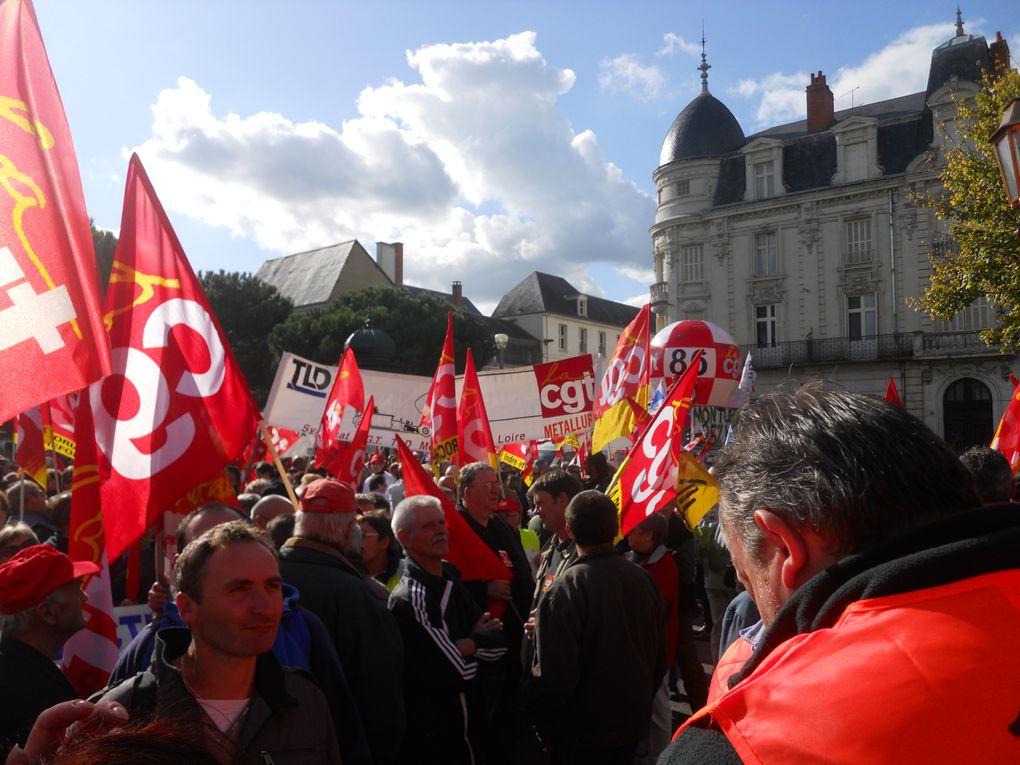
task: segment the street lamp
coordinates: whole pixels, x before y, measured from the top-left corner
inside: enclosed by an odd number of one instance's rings
[[[494,340],[497,350],[499,368],[504,369],[504,352],[508,345],[509,337],[506,333],[496,333],[494,336]]]
[[[1020,208],[1020,98],[1016,98],[1005,111],[1000,125],[990,138],[990,143],[995,147],[995,154],[1007,195],[1013,208]]]

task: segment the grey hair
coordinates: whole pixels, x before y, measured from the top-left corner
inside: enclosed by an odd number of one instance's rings
[[[439,499],[430,495],[414,495],[406,498],[399,502],[393,512],[391,525],[395,534],[401,530],[409,532],[419,508],[428,507],[434,507],[442,509],[442,504]]]
[[[461,496],[463,496],[463,491],[472,485],[476,476],[480,473],[486,471],[495,473],[497,472],[489,463],[479,461],[468,464],[460,469],[460,473],[459,484]]]
[[[31,527],[26,523],[18,521],[9,524],[0,528],[0,547],[15,538],[23,536],[33,541],[32,544],[39,544],[39,539]]]
[[[814,381],[792,391],[776,390],[762,396],[734,416],[732,442],[721,449],[713,465],[720,488],[719,515],[730,542],[737,540],[752,558],[759,558],[763,538],[753,516],[757,509],[769,510],[794,526],[806,528],[820,535],[834,554],[847,555],[886,535],[910,528],[978,504],[962,464],[946,443],[912,415],[879,399],[829,387]]]
[[[339,546],[343,544],[344,537],[351,524],[355,522],[356,513],[311,513],[299,510],[295,514],[295,521],[294,536],[316,540],[330,545]]]
[[[15,638],[27,631],[34,621],[36,608],[41,604],[54,602],[60,597],[57,589],[50,593],[39,603],[14,614],[0,614],[0,636]]]

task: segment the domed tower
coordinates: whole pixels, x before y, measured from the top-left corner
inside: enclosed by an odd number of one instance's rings
[[[657,205],[655,223],[651,230],[656,283],[651,288],[652,309],[661,320],[675,321],[676,297],[675,266],[684,245],[686,224],[698,224],[703,211],[712,207],[720,172],[720,158],[740,149],[745,143],[745,136],[737,120],[727,107],[710,93],[708,87],[708,66],[703,36],[700,70],[702,83],[700,94],[687,105],[674,120],[667,133],[660,152],[659,165],[653,174],[657,195]],[[696,231],[690,233],[701,241]]]

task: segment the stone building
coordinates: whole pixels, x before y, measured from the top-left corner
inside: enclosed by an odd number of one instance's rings
[[[982,299],[947,323],[914,311],[907,302],[921,295],[931,276],[930,253],[953,247],[944,227],[928,209],[913,204],[911,194],[937,189],[947,138],[954,133],[955,97],[973,97],[992,62],[1009,62],[1009,50],[1000,35],[990,45],[984,37],[966,34],[958,13],[956,35],[933,50],[926,91],[834,112],[833,97],[821,70],[806,83],[806,119],[746,135],[728,108],[708,91],[708,64],[702,54],[702,92],[677,116],[666,136],[654,177],[658,201],[652,236],[655,281],[650,298],[659,326],[682,319],[703,319],[726,328],[745,352],[752,352],[759,392],[788,380],[830,379],[852,390],[881,395],[892,376],[907,408],[957,447],[988,441],[1013,389],[1008,377],[1015,359],[983,344],[977,333],[995,321],[995,311]]]

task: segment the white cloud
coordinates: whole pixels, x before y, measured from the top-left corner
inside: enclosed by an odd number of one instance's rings
[[[604,59],[600,62],[599,83],[604,91],[629,93],[642,100],[653,100],[659,97],[666,79],[656,65],[643,66],[634,54],[622,54],[610,59]]]
[[[356,237],[364,243],[399,239],[405,243],[405,278],[412,283],[448,291],[454,278],[463,281],[466,295],[481,306],[491,306],[508,289],[532,270],[552,271],[583,280],[589,263],[642,267],[648,259],[647,225],[654,213],[654,201],[604,157],[594,132],[574,132],[556,101],[574,85],[574,73],[548,65],[535,45],[535,34],[526,32],[497,41],[426,46],[407,54],[408,65],[418,74],[408,83],[395,79],[364,90],[358,98],[359,115],[338,128],[316,122],[297,123],[278,113],[216,115],[211,95],[186,77],[159,95],[153,107],[153,135],[137,149],[166,207],[258,243],[262,247],[288,254]]]
[[[657,51],[656,56],[660,57],[672,55],[679,51],[690,56],[698,56],[701,52],[701,47],[699,42],[687,42],[683,37],[671,32],[664,34],[664,47]]]
[[[835,97],[836,111],[851,107],[850,91],[854,88],[853,105],[872,103],[923,90],[926,85],[932,49],[954,35],[954,25],[941,23],[916,27],[906,31],[882,49],[870,55],[857,65],[840,67],[835,73],[826,72],[828,84]],[[805,90],[810,80],[806,73],[788,74],[776,72],[758,80],[742,80],[731,92],[742,97],[760,99],[755,117],[761,127],[804,118],[806,105]],[[824,62],[819,62],[821,70],[825,71]]]

